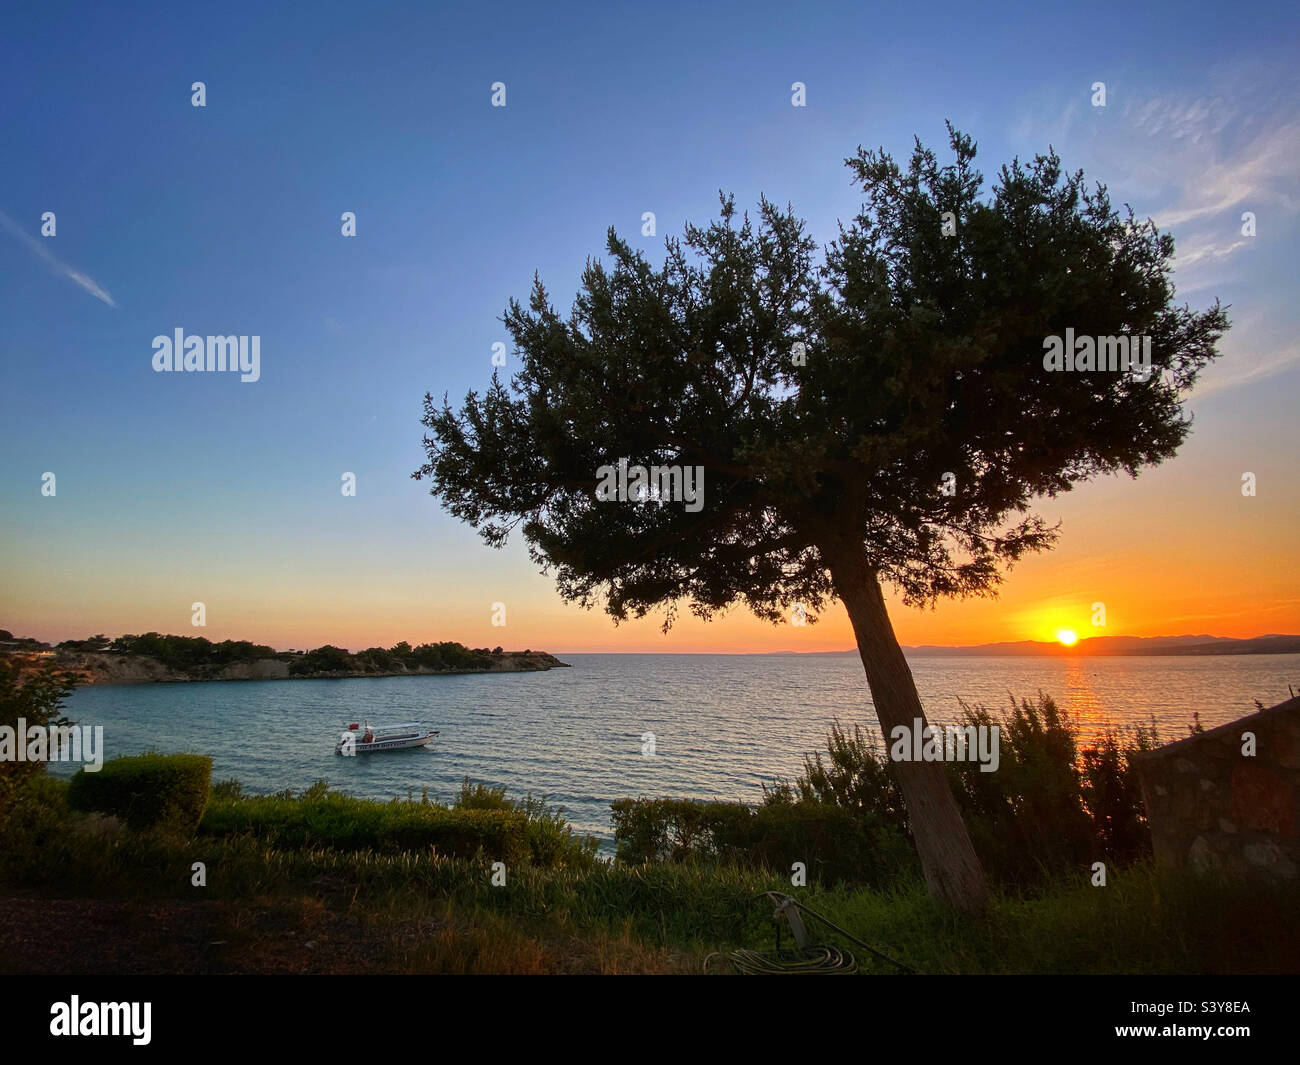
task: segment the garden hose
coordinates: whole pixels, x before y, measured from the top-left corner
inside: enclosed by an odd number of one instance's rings
[[[802,921],[797,911],[802,911],[864,949],[872,955],[889,963],[902,972],[914,974],[915,970],[881,952],[792,897],[778,892],[763,892],[753,898],[766,898],[776,905],[775,913],[777,948],[773,953],[740,949],[725,955],[742,975],[845,975],[858,973],[858,963],[853,954],[834,947],[807,945]],[[796,950],[783,952],[780,948],[782,916],[788,921],[798,946]],[[718,954],[711,954],[704,960],[706,971],[709,961]]]
[[[741,973],[747,975],[816,975],[853,974],[857,972],[857,960],[851,953],[826,946],[815,946],[796,951],[779,951],[767,953],[743,949],[732,952],[727,956]]]

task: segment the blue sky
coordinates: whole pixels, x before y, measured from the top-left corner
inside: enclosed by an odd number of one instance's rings
[[[635,650],[660,648],[654,624],[621,631],[561,603],[518,545],[496,554],[451,520],[408,474],[421,462],[421,396],[483,387],[506,300],[526,295],[535,270],[566,307],[586,256],[600,254],[609,224],[658,259],[665,237],[713,215],[721,187],[749,206],[762,194],[793,205],[823,243],[858,206],[841,161],[861,143],[906,155],[914,134],[942,149],[946,117],[978,140],[983,173],[1048,146],[1178,237],[1180,299],[1233,304],[1227,356],[1193,398],[1204,469],[1247,438],[1259,446],[1228,466],[1274,473],[1295,495],[1297,348],[1296,266],[1300,116],[1295,5],[1168,4],[796,5],[468,5],[431,11],[423,5],[133,7],[127,12],[53,2],[0,15],[0,360],[0,626],[48,637],[149,628],[189,632],[190,602],[208,602],[210,637],[247,636],[284,646],[443,637],[497,643],[487,625],[491,601],[519,603],[507,643]],[[261,380],[152,372],[152,338],[179,327],[193,333],[261,335]],[[1294,524],[1292,504],[1276,499],[1263,525]],[[948,642],[918,616],[913,642]],[[720,639],[748,647],[750,629],[738,620]],[[669,650],[706,645],[703,630],[690,628]],[[357,212],[357,237],[340,236],[341,212]],[[57,213],[57,236],[39,236],[43,211]],[[357,474],[357,498],[340,496],[342,472]],[[791,107],[792,82],[807,84],[807,108]],[[39,494],[44,471],[57,473],[57,498]],[[207,107],[190,106],[192,82],[206,83]],[[656,212],[657,236],[640,236],[642,212]],[[507,107],[489,106],[494,81],[506,83]],[[1093,82],[1106,82],[1107,107],[1090,106]],[[1244,210],[1257,213],[1257,236],[1240,235]]]

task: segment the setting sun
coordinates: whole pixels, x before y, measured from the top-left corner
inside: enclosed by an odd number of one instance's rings
[[[1057,632],[1056,637],[1059,642],[1066,646],[1073,646],[1077,641],[1078,637],[1074,631],[1066,629],[1062,629]]]

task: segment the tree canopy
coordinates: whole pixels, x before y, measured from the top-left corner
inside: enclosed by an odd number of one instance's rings
[[[724,196],[719,219],[668,241],[665,262],[657,268],[610,229],[607,244],[611,265],[589,260],[569,315],[562,318],[537,278],[527,308],[512,300],[504,319],[520,365],[508,384],[496,376],[483,396],[471,392],[460,410],[426,396],[427,462],[419,471],[452,512],[497,546],[519,525],[536,562],[555,570],[561,594],[589,605],[600,601],[616,620],[666,607],[665,628],[682,602],[704,618],[736,602],[775,622],[797,602],[816,612],[831,591],[822,550],[832,541],[861,546],[869,565],[911,603],[994,591],[1004,565],[1051,544],[1055,530],[1029,511],[1032,501],[1101,474],[1136,471],[1172,456],[1190,427],[1180,403],[1228,322],[1219,305],[1201,313],[1172,305],[1172,237],[1112,206],[1105,188],[1063,171],[1055,152],[1003,166],[991,194],[985,196],[972,140],[949,128],[954,161],[944,166],[918,141],[905,170],[882,151],[859,151],[847,161],[865,201],[820,260],[799,218],[764,199],[752,220]],[[622,458],[645,465],[689,462],[705,468],[704,508],[695,514],[673,505],[607,506],[595,500],[596,466]],[[1070,328],[1084,334],[1150,336],[1153,373],[1055,372],[1043,368],[1044,338]],[[945,211],[955,220],[955,235],[944,236]]]

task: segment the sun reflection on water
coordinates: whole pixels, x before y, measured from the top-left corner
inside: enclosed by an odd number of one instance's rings
[[[1089,681],[1086,659],[1068,658],[1064,660],[1065,670],[1065,689],[1062,700],[1058,703],[1069,715],[1077,720],[1080,727],[1081,738],[1090,737],[1102,729],[1108,722],[1113,723],[1114,714],[1108,715],[1098,694]]]

